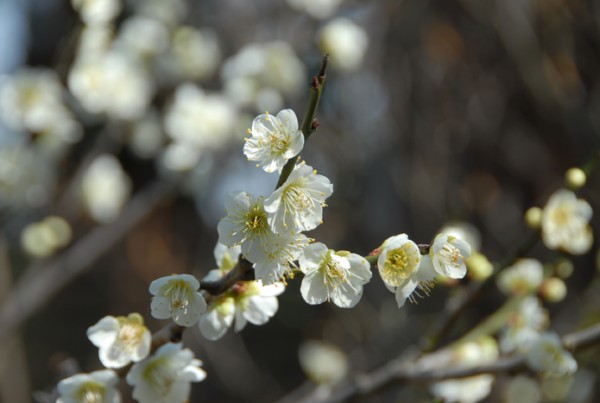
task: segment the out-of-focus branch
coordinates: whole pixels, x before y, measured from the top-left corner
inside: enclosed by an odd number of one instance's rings
[[[151,213],[156,207],[170,197],[173,193],[174,185],[160,181],[152,184],[135,196],[124,209],[118,219],[110,224],[98,227],[62,254],[51,261],[27,272],[29,274],[19,282],[2,306],[0,312],[0,341],[16,330],[54,295],[61,289],[87,270],[97,259],[107,252],[135,226]]]
[[[413,356],[407,358],[402,356],[390,361],[381,367],[367,374],[357,376],[354,381],[345,385],[327,397],[321,400],[320,403],[330,403],[347,401],[375,393],[391,385],[405,383],[424,383],[440,381],[446,379],[453,379],[464,378],[482,374],[492,374],[521,371],[527,369],[525,355],[515,355],[513,356],[503,357],[492,363],[468,368],[447,368],[431,370],[424,370],[416,369]],[[572,352],[581,350],[585,348],[600,344],[600,324],[562,337],[564,347]]]
[[[496,269],[492,275],[482,282],[470,284],[465,293],[459,301],[452,304],[447,304],[445,310],[439,317],[439,321],[433,326],[433,330],[424,338],[421,344],[423,352],[429,352],[434,350],[441,342],[443,337],[447,335],[458,319],[465,310],[482,295],[483,291],[493,284],[498,274],[512,263],[518,258],[525,255],[535,244],[539,238],[539,233],[533,233],[512,253],[507,255],[503,261],[498,264]]]

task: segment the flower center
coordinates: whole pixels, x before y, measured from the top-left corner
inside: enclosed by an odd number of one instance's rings
[[[253,232],[261,232],[265,230],[268,226],[268,222],[266,213],[258,206],[254,206],[245,214],[245,218],[244,222],[246,230]]]
[[[121,327],[119,331],[118,338],[121,341],[127,346],[132,347],[138,344],[140,340],[141,336],[143,332],[143,327],[136,324],[127,323]]]
[[[165,356],[155,359],[147,365],[143,372],[143,377],[152,387],[156,391],[159,396],[166,396],[169,392],[175,380],[171,371],[169,370],[168,361]]]
[[[464,259],[460,252],[460,250],[454,246],[448,243],[446,243],[440,251],[439,254],[440,260],[442,260],[445,264],[453,266],[460,266]]]
[[[417,268],[417,262],[411,254],[410,247],[408,243],[396,248],[388,251],[385,259],[382,276],[389,285],[396,286],[400,285],[414,273]]]
[[[190,291],[188,283],[182,280],[172,280],[170,286],[165,295],[169,297],[171,306],[174,309],[182,309],[186,307],[189,303],[189,297]]]
[[[324,275],[324,282],[326,285],[335,287],[343,283],[347,283],[347,274],[345,269],[338,264],[331,256],[332,252],[330,250],[322,263],[321,268]]]
[[[100,403],[104,402],[104,397],[106,392],[106,388],[103,384],[93,381],[88,381],[83,384],[77,393],[77,401],[83,403]]]

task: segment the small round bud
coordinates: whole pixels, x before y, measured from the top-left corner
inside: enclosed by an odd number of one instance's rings
[[[537,207],[530,207],[526,212],[524,218],[527,226],[532,229],[540,229],[541,223],[543,216],[543,212],[541,208]]]
[[[568,278],[572,275],[574,268],[573,264],[571,260],[566,258],[563,258],[558,261],[555,266],[554,271],[557,276],[564,279]]]
[[[567,288],[563,280],[557,277],[553,277],[545,280],[540,287],[540,294],[546,301],[551,302],[558,302],[562,301],[565,297],[567,293]]]
[[[586,175],[584,171],[579,168],[571,168],[566,171],[565,178],[566,185],[573,190],[576,190],[584,186],[586,182]]]
[[[488,260],[486,256],[480,253],[473,253],[466,261],[468,270],[467,272],[470,278],[476,281],[482,281],[489,277],[493,272],[493,267],[492,263]]]

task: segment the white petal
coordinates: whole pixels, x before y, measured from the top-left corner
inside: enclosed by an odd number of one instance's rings
[[[328,299],[328,289],[323,283],[322,277],[318,275],[318,271],[313,271],[306,274],[302,281],[300,290],[302,296],[307,303],[313,305],[321,304]]]
[[[171,308],[169,300],[167,298],[160,296],[154,296],[151,302],[151,314],[154,318],[159,319],[167,319],[171,318]]]
[[[102,318],[98,323],[91,327],[87,331],[87,336],[94,345],[98,347],[105,347],[113,343],[117,337],[119,329],[119,325],[118,321],[115,317],[111,316],[107,316]]]

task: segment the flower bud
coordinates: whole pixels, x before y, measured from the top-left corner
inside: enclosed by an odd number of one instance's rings
[[[565,297],[567,293],[567,288],[563,280],[557,277],[553,277],[551,278],[545,279],[541,286],[539,291],[541,296],[548,302],[558,302],[562,301]]]
[[[565,258],[558,260],[558,261],[555,265],[554,271],[556,276],[557,276],[563,279],[569,278],[572,275],[574,268],[573,264],[571,260],[567,258]]]
[[[537,207],[530,207],[526,212],[524,217],[526,225],[530,228],[535,230],[540,228],[543,216],[543,212],[541,208]]]
[[[473,253],[466,261],[468,269],[467,272],[471,279],[478,281],[482,281],[489,277],[493,272],[493,264],[488,260],[486,256],[480,253]]]
[[[584,186],[586,182],[586,174],[582,169],[578,168],[571,168],[566,171],[565,178],[565,182],[567,186],[573,190],[576,190]]]

